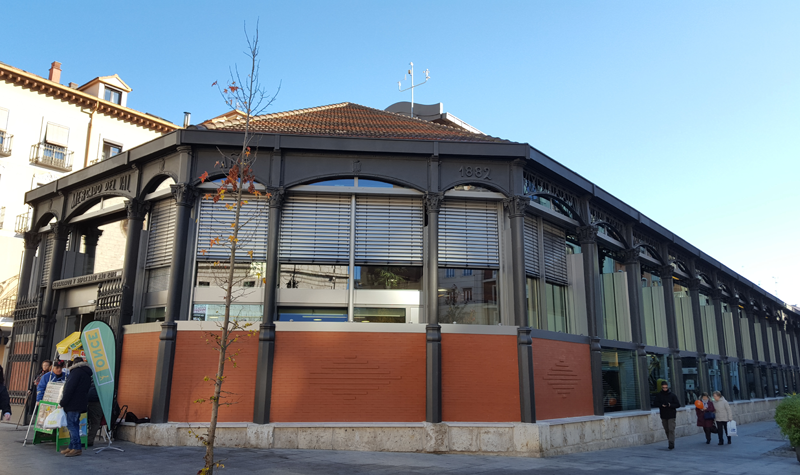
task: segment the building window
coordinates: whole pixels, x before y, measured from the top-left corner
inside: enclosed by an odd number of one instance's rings
[[[120,145],[109,142],[104,142],[102,153],[102,156],[101,160],[105,160],[121,153],[122,151],[122,146]]]
[[[732,393],[732,400],[736,401],[738,400],[747,399],[747,393],[743,391],[739,371],[739,363],[734,361],[723,364],[727,367]]]
[[[439,289],[438,301],[439,309],[439,318],[441,323],[472,324],[496,325],[500,323],[497,275],[493,269],[470,269],[474,271],[471,275],[465,276],[463,272],[458,273],[460,277],[450,281]],[[439,279],[451,269],[440,269]]]
[[[567,333],[573,333],[574,331],[570,324],[568,317],[567,294],[567,286],[551,284],[550,282],[546,283],[547,310],[548,330],[553,331]]]
[[[607,255],[602,261],[601,276],[601,281],[605,339],[631,342],[630,309],[628,300],[627,281],[627,274],[624,266]]]
[[[643,270],[641,274],[642,284],[642,296],[644,312],[645,340],[647,345],[665,348],[669,347],[667,332],[666,313],[665,308],[664,291],[660,277],[648,271]]]
[[[445,276],[446,278],[450,278],[455,277],[455,269],[445,269]]]
[[[745,364],[746,391],[750,399],[756,399],[756,389],[757,391],[756,383],[755,374],[754,370],[755,366],[753,363]]]
[[[709,359],[707,364],[708,370],[709,394],[712,394],[713,391],[722,391],[722,372],[721,370],[722,366],[720,361],[715,359]]]
[[[402,266],[370,266],[362,265],[354,267],[354,283],[355,289],[370,290],[421,290],[422,280],[422,267]]]
[[[684,384],[685,396],[684,404],[688,405],[692,404],[700,398],[700,394],[706,390],[701,388],[698,370],[698,360],[694,357],[681,357]]]
[[[463,269],[463,271],[462,275],[465,276],[471,276],[472,274],[472,269]]]
[[[145,309],[145,323],[149,323],[161,321],[165,321],[165,313],[166,315],[165,307],[157,307]]]
[[[543,328],[539,321],[538,311],[539,293],[539,283],[538,279],[527,277],[526,280],[526,298],[527,324],[532,328],[539,329]]]
[[[315,264],[281,264],[279,276],[280,288],[289,289],[310,289],[317,290],[321,289],[340,290],[347,290],[349,281],[349,270],[348,266],[327,265]]]
[[[278,307],[278,321],[287,322],[348,322],[348,312],[347,308],[325,308],[303,307]]]
[[[104,95],[104,99],[115,104],[121,104],[122,91],[116,89],[105,85],[104,88],[105,90]]]
[[[701,321],[703,332],[704,349],[706,354],[720,355],[719,349],[718,332],[716,320],[715,310],[710,296],[701,293],[699,298],[700,302],[700,309]],[[712,391],[719,389],[711,387]]]
[[[679,349],[687,351],[697,351],[695,335],[694,320],[692,306],[688,288],[675,282],[673,285],[673,295],[675,307],[675,316],[677,325],[678,341]]]
[[[170,267],[161,267],[147,270],[147,292],[153,292],[168,291],[169,285]]]
[[[406,323],[406,309],[402,308],[364,308],[356,307],[354,310],[354,322],[371,323]]]
[[[602,378],[604,410],[610,412],[634,410],[639,408],[638,395],[638,390],[635,351],[612,349],[603,349],[601,354],[602,360]]]
[[[231,321],[254,321],[261,320],[263,315],[263,306],[256,304],[231,304],[229,316]],[[224,320],[225,304],[197,304],[196,302],[193,306],[192,319],[202,321],[213,321]]]
[[[647,353],[648,371],[648,379],[649,395],[651,407],[659,407],[656,401],[656,397],[661,390],[661,385],[663,381],[669,383],[669,376],[671,372],[670,359],[669,355],[658,354],[654,353]]]

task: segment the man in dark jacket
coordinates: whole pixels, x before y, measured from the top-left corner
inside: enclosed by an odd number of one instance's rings
[[[70,435],[70,442],[68,448],[62,451],[67,457],[79,456],[82,452],[81,448],[80,429],[80,417],[81,413],[86,412],[88,407],[88,395],[92,382],[92,376],[93,372],[90,366],[86,363],[80,357],[76,357],[70,369],[70,373],[65,384],[60,405],[66,413],[67,425]]]
[[[676,410],[680,407],[680,403],[676,395],[670,391],[668,383],[664,380],[661,387],[661,392],[657,395],[655,399],[660,411],[660,415],[663,427],[667,436],[669,443],[669,450],[675,449],[674,448],[676,421]]]

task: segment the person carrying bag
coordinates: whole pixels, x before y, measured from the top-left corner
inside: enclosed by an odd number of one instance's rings
[[[709,398],[708,393],[702,392],[701,399],[695,402],[696,409],[697,423],[696,425],[703,428],[706,439],[706,443],[710,445],[711,437],[711,433],[716,429],[714,421],[715,415],[715,408],[713,403]]]
[[[728,444],[731,444],[731,437],[728,426],[732,419],[732,411],[730,405],[722,395],[720,391],[714,391],[713,396],[715,402],[716,414],[716,423],[718,431],[719,445],[724,445],[723,436],[723,430],[727,436]]]

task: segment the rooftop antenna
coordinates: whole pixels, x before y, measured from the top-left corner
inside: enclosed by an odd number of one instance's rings
[[[414,88],[415,88],[424,84],[430,79],[429,74],[429,70],[427,69],[424,71],[425,75],[425,81],[415,85],[414,82],[414,66],[413,62],[410,62],[411,69],[409,69],[407,75],[403,76],[405,81],[408,77],[410,75],[412,85],[406,89],[402,89],[402,81],[398,81],[398,88],[400,92],[411,90],[411,117],[414,118]]]

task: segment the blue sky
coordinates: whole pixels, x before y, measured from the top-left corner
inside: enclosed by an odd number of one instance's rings
[[[260,18],[262,39],[262,77],[267,87],[283,85],[272,112],[348,101],[382,109],[409,96],[396,91],[410,60],[418,72],[430,68],[431,82],[415,90],[417,103],[443,102],[446,110],[487,133],[530,144],[589,179],[785,301],[800,304],[800,69],[800,1],[683,1],[661,2],[621,1],[418,1],[266,2],[81,2],[81,8],[65,2],[42,2],[34,9],[19,1],[3,6],[4,62],[45,77],[51,61],[63,62],[62,82],[83,83],[96,76],[118,73],[133,89],[127,105],[181,124],[184,110],[192,112],[195,123],[227,111],[211,83],[226,78],[229,65],[245,65],[242,23]]]

